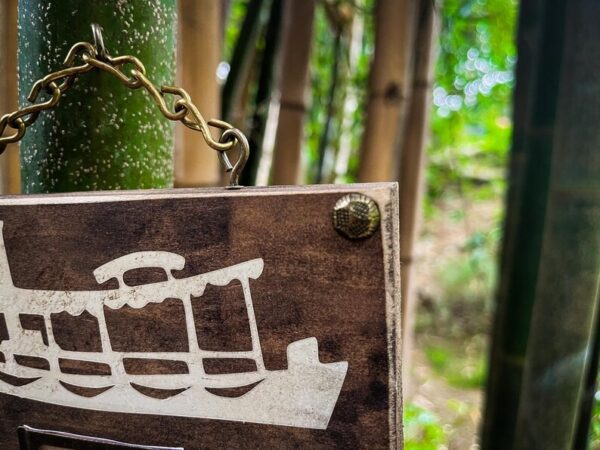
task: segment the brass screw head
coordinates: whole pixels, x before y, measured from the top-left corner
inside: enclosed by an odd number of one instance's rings
[[[350,239],[362,239],[370,237],[378,228],[380,220],[380,213],[377,204],[370,198],[362,194],[353,193],[341,197],[336,203],[333,209],[333,224],[335,229],[344,236]]]

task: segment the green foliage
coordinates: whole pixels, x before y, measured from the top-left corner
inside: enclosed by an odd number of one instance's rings
[[[429,190],[427,211],[432,211],[432,202],[444,193],[455,190],[475,198],[483,198],[499,194],[504,187],[504,170],[511,132],[510,108],[516,52],[514,43],[516,11],[516,0],[448,0],[441,3],[441,29],[439,55],[436,66],[431,129],[432,134],[427,175]],[[330,171],[341,133],[350,133],[352,152],[347,173],[343,177],[344,181],[354,182],[359,163],[358,155],[363,132],[369,71],[374,49],[374,0],[355,1],[341,0],[331,3],[335,8],[349,7],[364,26],[362,45],[356,69],[348,73],[348,35],[343,35],[338,86],[334,100],[338,112],[332,120],[327,147],[325,179]],[[304,181],[313,181],[319,156],[318,151],[327,113],[327,99],[331,84],[334,44],[337,29],[323,2],[319,2],[316,12],[313,46],[311,56],[310,107],[305,127],[306,133],[305,150],[303,154],[305,171]],[[230,7],[228,25],[225,31],[224,57],[229,60],[248,2],[233,0]],[[350,130],[341,130],[342,116],[340,112],[344,96],[351,91],[357,94],[357,103],[352,113]]]
[[[328,106],[326,101],[331,82],[335,32],[334,27],[324,10],[321,2],[316,11],[313,48],[311,53],[310,70],[310,90],[311,102],[305,127],[306,135],[306,148],[304,154],[306,171],[305,181],[313,181],[318,159],[319,140],[323,131]],[[350,131],[352,152],[349,169],[345,176],[345,182],[355,181],[359,163],[358,156],[364,125],[364,111],[366,110],[368,77],[374,48],[374,18],[373,14],[374,0],[355,1],[343,0],[337,6],[351,6],[357,20],[362,21],[364,29],[361,50],[355,70],[348,74],[348,51],[349,43],[346,35],[343,36],[342,47],[341,78],[334,101],[341,107],[342,100],[347,91],[351,90],[357,94],[357,104],[352,113]],[[337,114],[333,121],[333,127],[328,144],[337,149],[341,131],[342,114]],[[356,6],[360,3],[361,7]]]
[[[591,424],[589,442],[589,450],[600,450],[600,390],[595,393],[595,399],[593,409]],[[597,383],[600,387],[600,376]]]
[[[442,24],[439,54],[435,71],[435,82],[433,94],[434,112],[432,116],[432,139],[429,151],[429,166],[428,173],[429,199],[433,200],[453,188],[462,192],[482,187],[475,195],[498,194],[504,187],[503,177],[511,131],[510,106],[514,79],[513,72],[516,59],[515,41],[516,0],[448,0],[443,2],[441,9],[441,20]]]
[[[227,12],[227,25],[224,31],[223,56],[225,61],[231,61],[233,55],[233,51],[246,13],[247,5],[247,0],[231,0],[229,8]]]
[[[473,303],[483,300],[482,307],[489,309],[490,305],[485,300],[492,296],[496,278],[496,249],[498,241],[498,228],[488,232],[478,231],[471,236],[462,249],[462,253],[456,260],[450,261],[439,270],[438,274],[444,293],[447,302],[452,303],[466,302]]]
[[[429,363],[435,372],[453,387],[465,389],[482,388],[485,382],[487,370],[487,335],[489,327],[497,273],[496,254],[499,241],[499,228],[494,228],[488,232],[476,232],[465,243],[458,254],[441,262],[434,274],[433,283],[439,288],[435,299],[425,299],[418,316],[417,329]],[[464,221],[459,209],[451,220]]]
[[[449,191],[457,191],[475,198],[484,198],[500,193],[504,187],[504,170],[511,132],[510,103],[514,81],[513,74],[516,57],[514,41],[517,0],[448,0],[440,3],[441,25],[439,55],[436,66],[431,129],[432,133],[427,176],[429,189],[429,211],[434,200]],[[369,71],[374,49],[374,0],[329,2],[329,7],[351,8],[355,16],[364,26],[362,45],[356,69],[348,73],[348,36],[343,34],[338,87],[335,100],[338,112],[333,119],[329,136],[326,174],[331,171],[331,162],[338,147],[340,134],[350,132],[352,151],[348,170],[343,179],[349,182],[354,181],[359,165],[358,155],[363,131]],[[319,156],[318,151],[327,113],[327,99],[331,84],[334,45],[337,27],[323,2],[319,2],[316,12],[314,37],[311,57],[310,106],[306,124],[306,140],[304,153],[305,181],[313,181]],[[246,11],[247,1],[233,0],[230,5],[228,24],[225,31],[224,58],[230,60],[233,47]],[[339,112],[343,97],[351,91],[357,94],[357,103],[350,118],[352,124],[348,131],[341,129],[342,116]]]
[[[325,101],[331,82],[331,65],[333,64],[334,34],[328,22],[323,7],[317,7],[314,25],[314,42],[311,54],[310,68],[311,86],[311,104],[305,127],[306,137],[306,149],[303,155],[308,173],[305,174],[305,180],[313,180],[318,158],[319,139],[322,133],[327,111],[327,106]]]
[[[465,389],[478,389],[483,387],[486,379],[486,360],[484,339],[482,335],[470,340],[469,344],[465,347],[461,345],[455,345],[445,341],[438,340],[426,347],[425,352],[428,360],[436,373],[445,379],[448,384],[454,387]]]
[[[438,450],[446,441],[446,434],[442,425],[436,415],[425,409],[412,403],[404,405],[404,436],[405,440],[404,445],[405,450]]]
[[[443,336],[450,339],[460,340],[487,333],[489,328],[497,275],[497,250],[499,243],[499,228],[495,228],[487,232],[480,231],[473,234],[461,249],[459,254],[441,262],[435,273],[434,283],[440,290],[434,302],[426,302],[418,323],[418,329],[437,336]]]

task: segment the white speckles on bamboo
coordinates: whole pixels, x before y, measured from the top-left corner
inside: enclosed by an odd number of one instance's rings
[[[39,192],[93,189],[123,189],[147,187],[169,187],[172,183],[172,155],[173,125],[163,117],[148,96],[141,90],[131,92],[108,74],[89,73],[78,79],[71,90],[64,95],[55,111],[42,113],[36,123],[28,130],[22,146],[24,192]],[[61,67],[64,57],[74,42],[91,39],[90,23],[97,20],[104,28],[105,42],[111,54],[131,54],[140,58],[146,66],[150,78],[158,85],[173,84],[175,61],[175,0],[118,0],[116,4],[107,1],[105,7],[96,3],[90,6],[77,0],[21,0],[19,6],[19,58],[21,103],[25,103],[25,97],[31,85],[47,73]]]

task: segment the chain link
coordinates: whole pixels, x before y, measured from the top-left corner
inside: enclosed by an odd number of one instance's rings
[[[135,90],[142,88],[146,90],[161,112],[168,120],[180,122],[190,129],[201,133],[208,146],[218,152],[219,158],[226,171],[231,173],[229,187],[238,187],[239,177],[249,155],[248,141],[242,132],[226,122],[214,119],[206,121],[192,101],[189,95],[184,89],[173,86],[163,86],[159,88],[148,79],[144,65],[137,57],[127,55],[111,57],[104,47],[100,27],[93,25],[95,45],[85,42],[76,43],[69,51],[64,62],[64,68],[49,74],[35,82],[27,98],[31,104],[4,115],[0,119],[0,154],[4,152],[8,144],[20,141],[25,134],[27,127],[33,124],[41,112],[54,108],[58,103],[63,93],[70,89],[78,76],[94,70],[104,71],[114,76],[130,89]],[[233,166],[226,152],[238,145],[239,157]],[[211,127],[220,130],[220,137],[216,140],[211,132]],[[172,109],[164,98],[173,95]],[[125,72],[124,66],[131,66],[128,76]],[[4,135],[8,128],[13,129],[12,134]]]

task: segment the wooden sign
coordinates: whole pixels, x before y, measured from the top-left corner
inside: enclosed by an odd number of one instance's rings
[[[401,448],[399,291],[397,189],[394,183],[343,186],[151,191],[10,197],[0,198],[0,448],[71,448]]]

